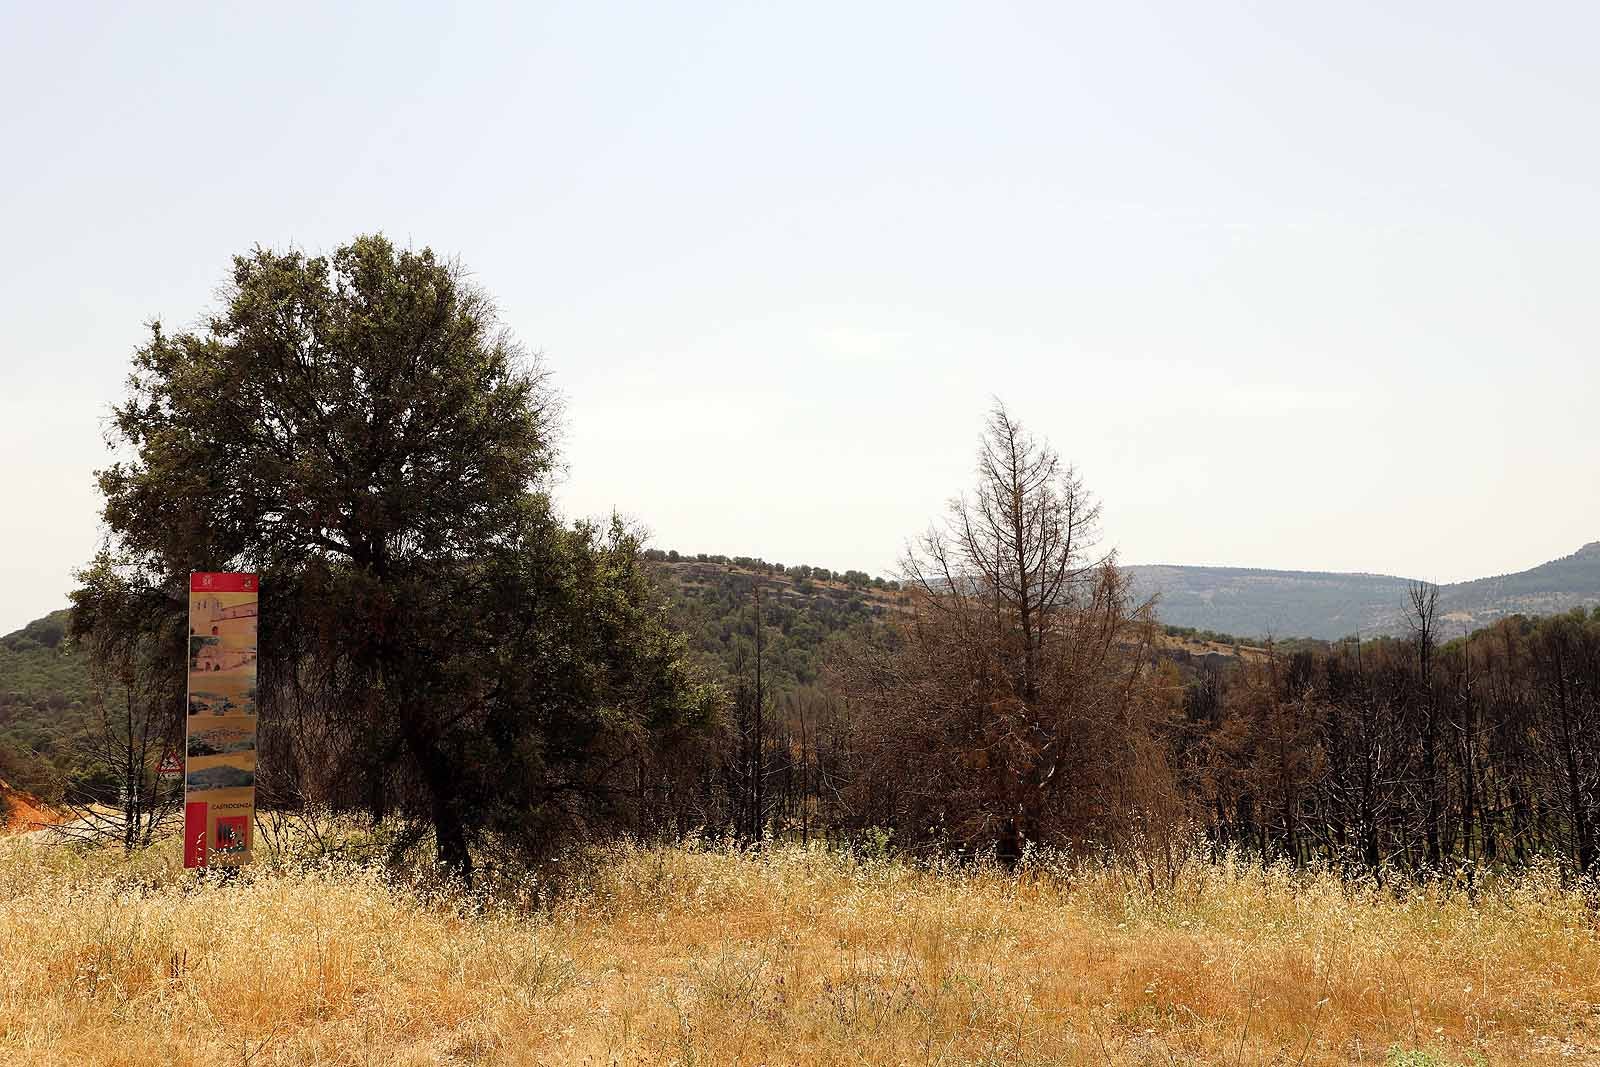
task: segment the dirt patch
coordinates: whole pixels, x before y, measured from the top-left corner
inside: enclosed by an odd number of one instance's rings
[[[13,788],[0,779],[0,835],[24,833],[61,823],[65,816],[51,808],[36,796]]]

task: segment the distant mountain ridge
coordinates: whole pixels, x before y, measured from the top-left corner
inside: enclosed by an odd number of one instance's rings
[[[1333,640],[1359,632],[1363,637],[1404,633],[1407,590],[1413,579],[1381,574],[1296,571],[1162,565],[1128,565],[1138,597],[1158,596],[1157,613],[1164,623],[1247,636],[1306,637]],[[1600,540],[1573,553],[1520,572],[1440,585],[1440,608],[1448,632],[1470,631],[1512,614],[1545,615],[1600,605]]]

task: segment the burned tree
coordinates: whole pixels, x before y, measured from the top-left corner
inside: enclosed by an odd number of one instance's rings
[[[1067,841],[1127,828],[1152,787],[1143,690],[1150,678],[1139,649],[1144,633],[1130,607],[1127,583],[1108,556],[1094,553],[1099,509],[1074,473],[1048,444],[1029,435],[1003,407],[995,407],[983,436],[973,494],[952,500],[945,522],[930,529],[903,562],[915,609],[907,622],[852,650],[839,667],[862,728],[854,801],[861,821],[889,824],[907,841],[989,848],[1014,858],[1030,843]]]

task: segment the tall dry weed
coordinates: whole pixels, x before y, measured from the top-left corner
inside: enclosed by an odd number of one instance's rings
[[[269,864],[228,879],[182,872],[170,847],[126,858],[0,841],[0,1061],[9,1064],[732,1064],[736,1063],[1191,1064],[1500,1063],[1573,1063],[1600,1058],[1600,941],[1583,896],[1543,869],[1467,892],[1439,885],[1398,892],[1321,873],[1188,857],[1168,887],[1154,893],[1136,869],[1112,862],[1036,856],[1018,873],[983,864],[916,867],[819,848],[773,847],[757,855],[713,847],[650,848],[624,844],[574,857],[539,874],[540,884],[468,896],[373,866],[334,862]]]

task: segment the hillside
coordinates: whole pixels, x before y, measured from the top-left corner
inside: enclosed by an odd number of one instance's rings
[[[1560,613],[1576,607],[1591,607],[1600,602],[1600,540],[1587,544],[1571,555],[1554,560],[1522,572],[1473,580],[1441,587],[1440,601],[1447,618],[1458,624],[1476,628],[1509,614],[1544,615]]]
[[[53,799],[58,798],[64,777],[78,769],[81,759],[79,739],[86,722],[91,685],[87,661],[66,636],[69,611],[63,608],[0,638],[0,776],[18,788]]]
[[[904,596],[893,583],[855,571],[836,572],[808,566],[785,567],[749,557],[689,556],[650,551],[674,625],[684,630],[702,661],[727,683],[750,675],[754,645],[754,585],[758,578],[762,588],[764,686],[775,696],[817,682],[827,643],[902,606]],[[92,688],[87,659],[66,635],[70,613],[64,608],[0,638],[0,776],[18,788],[54,801],[86,775],[82,740],[88,724]]]
[[[785,567],[754,558],[691,557],[652,552],[674,623],[688,633],[692,646],[728,679],[748,673],[754,650],[754,587],[758,580],[762,590],[763,655],[766,683],[775,693],[811,684],[818,679],[827,643],[852,630],[906,607],[907,597],[895,584],[853,570],[842,574],[808,566]]]
[[[1240,634],[1337,639],[1359,631],[1364,637],[1404,632],[1404,614],[1409,578],[1386,575],[1158,565],[1129,566],[1139,596],[1159,595],[1158,613],[1166,624]],[[1589,543],[1571,555],[1520,572],[1440,586],[1440,605],[1450,629],[1476,629],[1512,614],[1545,615],[1600,604],[1600,542]]]
[[[778,694],[817,682],[829,643],[906,607],[909,599],[896,583],[855,571],[836,572],[820,567],[780,565],[749,557],[697,556],[653,550],[647,554],[657,568],[674,623],[686,631],[696,651],[728,681],[749,674],[753,646],[753,586],[759,578],[763,591],[764,664],[769,691]],[[1365,636],[1403,632],[1408,579],[1396,576],[1210,567],[1144,565],[1129,567],[1139,596],[1159,593],[1158,613],[1168,628],[1162,651],[1182,660],[1237,656],[1228,634],[1335,639],[1360,631]],[[66,636],[68,612],[62,609],[0,638],[0,775],[26,791],[56,800],[65,784],[83,772],[80,739],[86,723],[91,689],[87,661]],[[1600,541],[1573,554],[1521,572],[1442,586],[1440,602],[1449,631],[1479,628],[1509,614],[1541,615],[1600,604]]]

